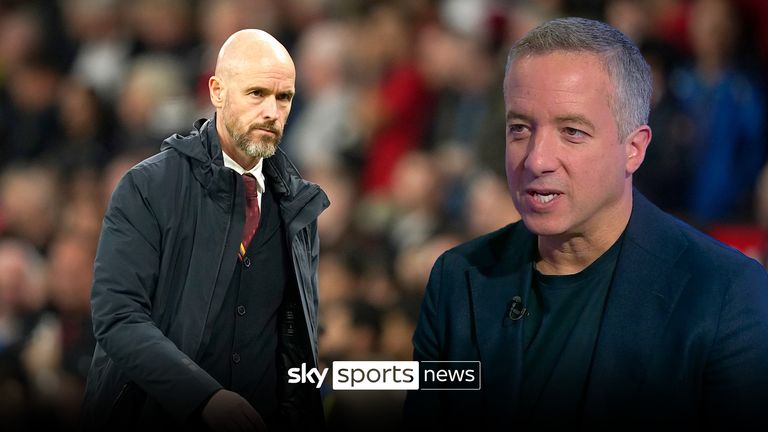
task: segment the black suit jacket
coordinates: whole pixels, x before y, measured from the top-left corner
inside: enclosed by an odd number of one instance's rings
[[[605,308],[583,404],[582,425],[620,422],[624,425],[655,423],[707,424],[711,421],[743,422],[768,418],[768,275],[758,263],[665,214],[636,192],[632,212]],[[536,237],[519,222],[449,250],[438,259],[432,271],[414,338],[414,360],[480,360],[482,364],[482,389],[478,391],[411,391],[406,402],[406,420],[412,425],[423,423],[478,424],[509,429],[526,414],[517,411],[522,375],[522,326],[507,317],[512,297],[521,291],[524,305],[530,292]]]

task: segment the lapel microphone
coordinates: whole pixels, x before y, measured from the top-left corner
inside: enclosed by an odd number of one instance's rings
[[[517,321],[529,315],[527,308],[522,305],[522,300],[520,296],[513,296],[511,304],[508,311],[508,317],[513,321]]]

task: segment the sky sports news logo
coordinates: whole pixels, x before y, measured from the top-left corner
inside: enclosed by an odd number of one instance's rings
[[[330,377],[333,390],[479,390],[481,386],[481,365],[478,361],[336,361],[332,365]],[[293,383],[313,383],[319,389],[328,377],[329,369],[308,368],[305,363],[299,368],[288,369],[288,382]]]

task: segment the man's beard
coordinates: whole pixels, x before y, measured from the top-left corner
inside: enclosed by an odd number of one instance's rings
[[[240,133],[237,127],[236,120],[229,122],[225,122],[225,126],[228,132],[233,139],[237,147],[250,157],[268,158],[274,155],[282,137],[282,133],[277,127],[276,121],[267,122],[251,125],[249,129],[244,133]],[[260,136],[257,140],[252,140],[248,135],[256,129],[264,129],[273,132],[274,135],[265,134]]]

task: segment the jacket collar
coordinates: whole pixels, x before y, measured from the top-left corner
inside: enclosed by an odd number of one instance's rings
[[[316,219],[319,215],[330,203],[326,195],[318,185],[304,180],[282,150],[279,147],[274,156],[265,159],[263,168],[267,185],[278,198],[280,205],[282,218],[288,225],[290,234],[293,234],[310,222]],[[220,142],[216,128],[216,114],[210,120],[200,119],[194,123],[195,129],[189,137],[201,140],[203,151],[197,151],[191,155],[194,176],[208,191],[210,196],[225,210],[231,205],[233,193],[235,189],[233,181],[236,177],[233,171],[224,166]]]

